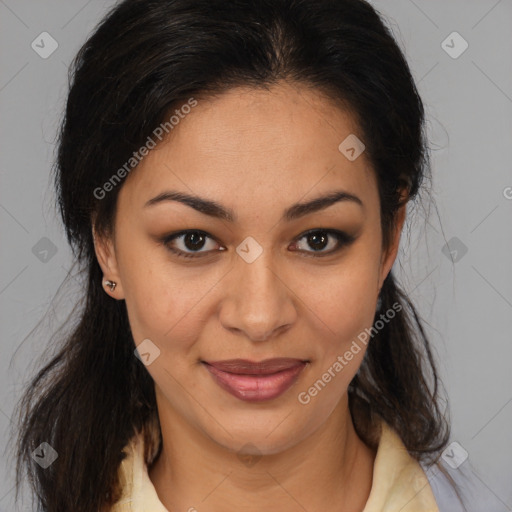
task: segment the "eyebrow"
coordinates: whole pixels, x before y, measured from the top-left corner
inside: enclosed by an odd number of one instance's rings
[[[237,218],[236,214],[230,209],[223,206],[215,201],[177,191],[165,191],[152,198],[145,203],[144,208],[156,205],[168,201],[176,201],[186,205],[204,214],[209,216],[226,220],[230,222],[235,222]],[[349,202],[357,204],[364,209],[364,205],[360,198],[352,194],[342,190],[337,190],[321,196],[307,202],[297,203],[286,209],[283,214],[281,220],[289,222],[310,214],[324,209],[338,202]]]

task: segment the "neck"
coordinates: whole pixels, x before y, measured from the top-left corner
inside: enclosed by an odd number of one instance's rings
[[[375,453],[360,440],[355,431],[345,395],[324,424],[310,436],[292,447],[278,453],[241,459],[237,453],[222,446],[188,424],[170,408],[159,402],[159,412],[163,443],[161,453],[149,470],[149,476],[162,503],[169,510],[199,510],[203,512],[226,512],[244,509],[249,512],[259,512],[266,509],[289,511],[303,509],[310,511],[321,510],[353,511],[363,509],[371,490]]]

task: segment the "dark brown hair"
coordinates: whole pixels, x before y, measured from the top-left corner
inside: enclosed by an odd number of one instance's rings
[[[67,237],[86,285],[71,329],[63,337],[58,353],[35,375],[18,406],[20,430],[17,445],[17,485],[25,469],[41,510],[52,512],[91,512],[114,503],[120,497],[117,476],[123,449],[131,437],[149,423],[158,424],[153,380],[136,356],[124,301],[113,300],[102,289],[102,272],[95,255],[91,229],[93,220],[98,234],[111,233],[120,184],[100,199],[93,192],[107,182],[168,116],[173,107],[190,99],[221,93],[235,86],[267,87],[282,80],[311,87],[335,101],[349,106],[355,116],[378,182],[384,248],[388,247],[404,187],[408,189],[408,200],[415,200],[430,171],[423,105],[404,56],[378,11],[363,0],[124,0],[113,7],[79,51],[70,68],[70,87],[60,132],[55,174],[58,203]],[[382,289],[382,312],[399,303],[403,308],[371,340],[361,366],[349,387],[350,407],[358,434],[371,446],[370,422],[373,415],[382,416],[396,431],[413,457],[429,464],[436,460],[449,439],[449,424],[439,404],[439,382],[431,349],[416,309],[389,272]],[[59,453],[58,462],[43,470],[31,458],[32,450],[46,441]]]

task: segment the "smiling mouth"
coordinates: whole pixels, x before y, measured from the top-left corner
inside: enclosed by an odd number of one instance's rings
[[[241,359],[237,359],[209,362],[201,361],[219,386],[232,395],[244,401],[256,402],[270,400],[280,396],[294,384],[302,371],[310,361],[290,358],[277,358],[257,362]]]

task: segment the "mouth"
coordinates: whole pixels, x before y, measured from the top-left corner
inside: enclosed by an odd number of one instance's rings
[[[219,386],[232,395],[244,401],[255,402],[270,400],[280,396],[294,384],[302,371],[310,361],[290,358],[277,358],[257,362],[241,359],[208,362],[201,361]]]

